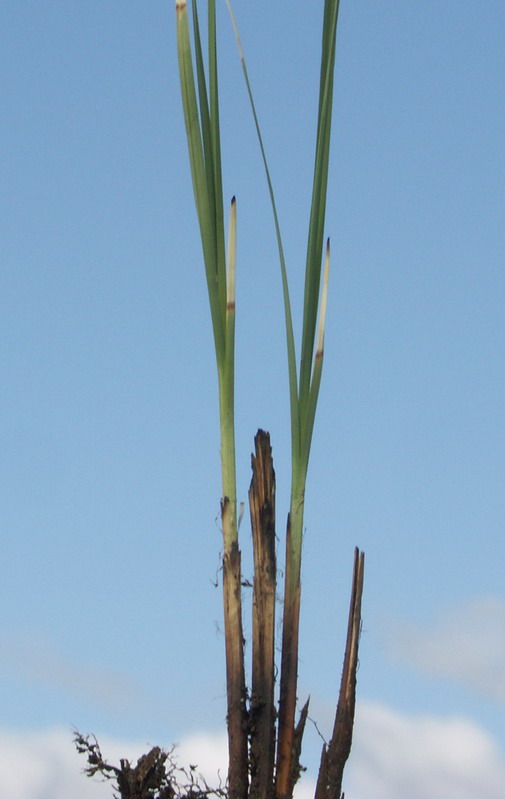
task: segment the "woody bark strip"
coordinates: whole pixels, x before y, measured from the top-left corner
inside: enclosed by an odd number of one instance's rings
[[[349,756],[352,740],[355,709],[356,680],[359,640],[361,628],[361,606],[364,576],[364,553],[355,548],[353,578],[344,662],[339,696],[332,737],[328,747],[323,747],[316,791],[314,799],[340,799],[343,773],[345,764]]]
[[[241,557],[237,541],[233,540],[225,549],[223,560],[223,587],[227,688],[227,719],[229,760],[228,775],[228,799],[247,799],[248,789],[247,715],[243,646],[243,635],[241,611]],[[230,512],[230,502],[226,496],[221,504],[223,530],[227,525],[227,518]]]
[[[252,668],[252,686],[250,713],[250,761],[251,774],[250,799],[271,799],[273,791],[273,775],[275,751],[274,653],[276,579],[275,528],[275,473],[273,467],[269,433],[259,430],[255,438],[255,453],[252,457],[252,468],[253,474],[249,491],[249,498],[254,556]]]
[[[294,553],[293,534],[293,522],[303,525],[303,500],[298,504],[292,503],[295,515],[288,514],[286,537],[286,556],[281,668],[277,749],[276,772],[276,799],[290,799],[292,792],[293,761],[295,738],[295,717],[297,693],[299,622],[301,593],[300,576],[300,558]]]

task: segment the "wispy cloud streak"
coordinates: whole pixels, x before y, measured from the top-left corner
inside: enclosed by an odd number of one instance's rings
[[[404,623],[396,625],[389,630],[389,651],[395,658],[416,668],[429,676],[448,678],[505,705],[505,603],[495,597],[476,600],[448,611],[438,619],[432,627],[422,628]]]
[[[6,673],[25,680],[32,684],[58,690],[82,700],[110,713],[118,714],[139,710],[147,704],[147,699],[141,687],[121,669],[110,669],[76,662],[43,635],[35,633],[31,635],[4,637],[0,640],[0,669]]]

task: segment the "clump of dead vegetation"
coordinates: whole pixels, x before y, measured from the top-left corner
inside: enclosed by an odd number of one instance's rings
[[[167,751],[156,746],[138,759],[135,767],[128,759],[120,759],[120,766],[109,764],[104,758],[95,735],[84,736],[76,730],[74,737],[74,742],[78,752],[86,756],[88,764],[83,771],[89,777],[99,776],[105,781],[113,781],[114,799],[224,799],[227,793],[224,787],[211,788],[197,770],[197,766],[191,765],[187,769],[178,766],[174,756],[174,747]]]

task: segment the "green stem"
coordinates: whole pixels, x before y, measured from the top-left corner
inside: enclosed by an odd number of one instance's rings
[[[223,539],[223,591],[226,653],[229,755],[228,790],[229,799],[246,799],[248,788],[247,722],[242,623],[240,553],[238,547],[234,420],[235,254],[236,226],[236,207],[233,199],[230,217],[228,259],[225,254],[220,143],[215,0],[208,0],[208,47],[209,55],[208,82],[205,73],[196,1],[192,1],[195,54],[196,86],[193,67],[186,0],[176,0],[177,35],[181,89],[195,201],[200,227],[218,370],[222,484],[221,512]]]

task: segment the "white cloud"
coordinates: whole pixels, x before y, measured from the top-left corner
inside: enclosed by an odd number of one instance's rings
[[[394,656],[414,666],[430,676],[450,678],[480,693],[505,704],[505,604],[497,599],[490,598],[477,600],[445,613],[431,629],[423,629],[407,624],[398,625],[390,631],[390,650]]]
[[[498,751],[498,747],[488,733],[468,719],[405,715],[379,704],[361,703],[358,708],[355,729],[355,742],[344,781],[346,799],[478,799],[502,799],[505,782],[505,762]],[[15,733],[4,730],[0,732],[0,796],[18,799],[112,799],[111,785],[85,778],[81,772],[86,760],[74,751],[69,730],[56,730],[37,733]],[[177,759],[180,765],[196,764],[209,784],[216,784],[218,772],[225,776],[227,763],[227,743],[225,733],[198,733],[183,739],[177,747]],[[127,757],[134,762],[153,744],[99,738],[102,751],[108,762],[117,763],[120,757]],[[314,775],[308,775],[297,788],[296,799],[312,799],[314,792]]]
[[[464,717],[443,718],[432,716],[407,716],[375,703],[361,703],[357,712],[354,745],[347,773],[344,777],[346,786],[346,799],[478,799],[502,799],[504,795],[505,775],[505,762],[496,743],[485,730]]]
[[[111,799],[110,787],[104,783],[92,783],[82,775],[82,769],[85,764],[83,756],[79,756],[72,745],[71,731],[55,730],[39,733],[15,733],[3,730],[0,734],[0,796],[12,799],[77,799]]]

